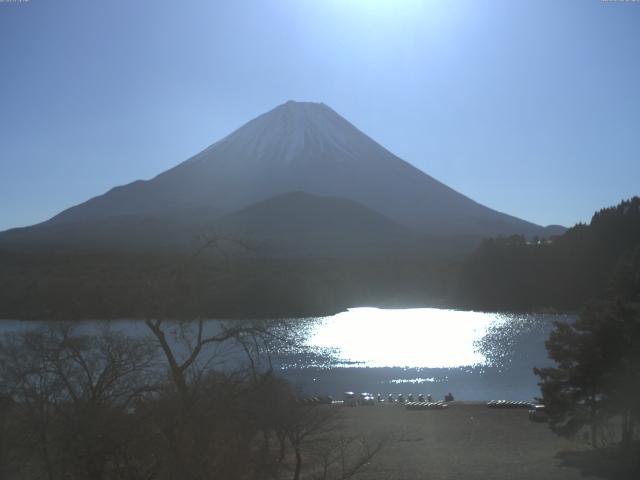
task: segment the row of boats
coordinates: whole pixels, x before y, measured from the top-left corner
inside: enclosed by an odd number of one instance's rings
[[[429,394],[419,394],[416,396],[410,393],[406,397],[401,393],[394,397],[394,395],[390,394],[385,398],[382,394],[378,393],[375,397],[371,394],[366,392],[357,394],[353,392],[344,392],[343,397],[343,403],[348,406],[369,405],[373,405],[376,403],[396,403],[400,404],[417,403],[444,403],[442,402],[433,402],[432,396]],[[453,396],[449,393],[443,401],[453,401]]]
[[[503,409],[530,409],[535,408],[536,404],[530,402],[520,401],[498,400],[492,400],[486,403],[488,408]]]
[[[396,404],[403,405],[409,410],[442,410],[448,408],[448,402],[453,401],[453,395],[449,394],[445,395],[444,401],[433,401],[431,394],[419,394],[416,396],[409,394],[405,397],[402,393],[396,396],[389,394],[386,398],[381,394],[373,395],[366,392],[360,393],[348,392],[344,392],[342,401],[334,401],[333,397],[329,396],[315,397],[310,397],[299,399],[300,403],[309,405],[324,404],[329,404],[349,406],[371,406],[377,403],[382,404]],[[543,405],[538,405],[530,402],[522,401],[498,400],[492,400],[486,403],[487,407],[493,409],[528,409],[530,421],[543,422],[549,421],[546,409]]]
[[[538,422],[547,422],[549,419],[548,412],[545,406],[529,402],[521,401],[493,400],[488,402],[486,407],[494,409],[527,409],[529,418],[531,421]]]

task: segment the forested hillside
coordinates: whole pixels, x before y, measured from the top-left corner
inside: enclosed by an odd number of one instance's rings
[[[640,294],[640,197],[635,197],[612,207],[603,209],[594,214],[589,225],[579,224],[567,231],[564,235],[547,240],[528,241],[521,236],[485,240],[482,244],[464,263],[460,273],[455,303],[471,308],[490,310],[532,310],[553,309],[570,311],[579,309],[585,302],[591,299],[620,296],[630,299],[637,299]]]
[[[202,316],[222,318],[239,317],[291,317],[328,315],[356,306],[403,307],[442,304],[454,277],[453,264],[413,258],[313,259],[238,258],[219,256],[205,256],[192,260],[184,256],[137,255],[133,254],[17,255],[0,252],[0,318],[33,319],[142,318],[150,316],[185,318]]]

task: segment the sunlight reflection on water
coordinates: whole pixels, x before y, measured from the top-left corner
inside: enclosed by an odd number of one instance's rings
[[[308,345],[324,348],[336,348],[341,359],[345,360],[344,366],[369,367],[450,368],[460,366],[485,364],[485,357],[474,348],[474,342],[482,338],[489,327],[505,321],[505,317],[496,313],[448,310],[432,308],[400,309],[355,308],[334,316],[321,319],[308,340]]]

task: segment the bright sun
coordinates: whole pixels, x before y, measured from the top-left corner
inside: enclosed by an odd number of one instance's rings
[[[454,4],[439,0],[331,0],[323,4],[339,22],[347,24],[349,29],[369,38],[379,35],[386,36],[386,40],[391,41],[395,38],[420,35],[426,31],[432,31],[439,30],[443,23],[447,23],[447,17],[456,16],[454,12],[459,8]]]

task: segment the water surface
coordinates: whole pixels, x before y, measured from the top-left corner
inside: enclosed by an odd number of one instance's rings
[[[506,323],[508,318],[498,314],[430,308],[400,309],[355,308],[334,316],[320,319],[309,341],[310,345],[326,348],[335,348],[340,357],[361,367],[400,367],[421,368],[456,367],[483,364],[486,360],[484,355],[473,344],[483,338],[490,326]]]
[[[335,358],[324,365],[304,358],[276,357],[280,372],[308,394],[340,396],[343,391],[350,390],[387,394],[410,393],[430,393],[438,399],[448,392],[453,392],[458,399],[483,400],[498,398],[529,400],[538,395],[537,379],[531,369],[551,364],[547,357],[544,342],[555,320],[570,321],[572,317],[556,315],[513,315],[428,308],[395,309],[355,308],[332,316],[317,318],[307,340],[309,346],[332,352]],[[82,330],[93,331],[106,327],[137,336],[150,334],[142,320],[82,321]],[[44,322],[0,321],[0,333],[36,327]],[[214,330],[219,321],[211,320],[206,327]]]

